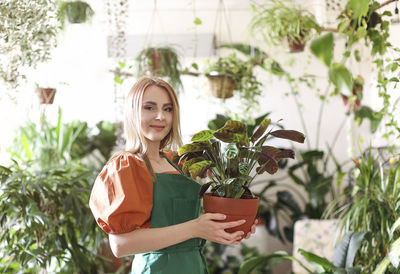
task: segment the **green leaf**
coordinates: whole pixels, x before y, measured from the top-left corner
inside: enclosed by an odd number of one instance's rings
[[[193,142],[202,142],[207,141],[213,138],[214,138],[214,134],[213,136],[214,130],[203,130],[199,132],[195,134],[194,134],[191,140]]]
[[[251,167],[249,163],[244,162],[240,162],[238,165],[239,170],[240,174],[247,175],[250,173],[250,167]]]
[[[352,11],[351,18],[360,20],[362,16],[363,17],[365,17],[367,15],[369,8],[369,0],[349,0],[346,6],[346,10],[350,10]]]
[[[190,174],[189,170],[190,166],[197,162],[200,162],[205,160],[204,158],[200,157],[194,157],[196,158],[192,158],[184,162],[182,166],[182,170],[183,172],[186,176],[190,176]]]
[[[395,231],[400,225],[400,218],[398,218],[392,226],[390,232],[390,237],[392,237]]]
[[[239,151],[235,143],[229,143],[226,147],[224,151],[224,154],[227,159],[232,159],[238,156]]]
[[[400,238],[397,239],[397,240],[393,242],[390,246],[388,255],[390,260],[390,261],[395,268],[397,268],[399,267],[400,259]]]
[[[329,79],[340,92],[344,95],[349,97],[352,95],[353,85],[353,79],[352,75],[349,71],[343,64],[337,63],[333,63],[330,69],[329,70]]]
[[[330,32],[318,38],[313,40],[310,46],[310,47],[312,53],[329,67],[333,58],[334,42],[333,34],[334,33]]]
[[[255,132],[250,139],[250,141],[254,143],[255,142],[264,134],[268,127],[271,121],[271,119],[264,119],[260,124],[256,131]]]
[[[331,271],[336,268],[334,265],[325,258],[319,256],[311,252],[308,252],[302,249],[298,249],[298,252],[305,257],[305,258],[308,262],[316,264],[320,266],[326,271]]]
[[[197,162],[189,166],[189,172],[192,178],[195,178],[202,174],[209,168],[214,165],[212,161],[202,160],[204,161]]]
[[[124,80],[122,80],[124,79],[118,76],[115,76],[114,79],[115,82],[119,84],[122,84]]]
[[[228,120],[223,127],[219,129],[214,132],[214,136],[218,139],[224,142],[230,143],[234,141],[235,135],[243,135],[247,136],[247,126],[243,122],[231,120]]]
[[[181,156],[184,154],[191,152],[198,152],[203,151],[209,148],[209,144],[208,143],[200,142],[196,142],[194,143],[186,144],[178,149],[178,155]]]
[[[385,257],[377,266],[373,273],[374,274],[385,274],[387,268],[390,263],[390,259],[387,257]]]
[[[197,25],[201,25],[202,24],[202,20],[198,17],[197,16],[194,20],[194,24]]]
[[[354,258],[357,252],[360,247],[366,233],[367,232],[348,232],[343,238],[335,247],[334,257],[333,260],[333,264],[337,267],[353,267]]]

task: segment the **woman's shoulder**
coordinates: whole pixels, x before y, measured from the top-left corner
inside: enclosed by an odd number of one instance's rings
[[[108,161],[105,165],[102,171],[107,170],[108,174],[110,172],[117,172],[127,168],[137,168],[141,169],[146,167],[145,163],[138,157],[134,154],[128,151],[122,151],[115,153]]]

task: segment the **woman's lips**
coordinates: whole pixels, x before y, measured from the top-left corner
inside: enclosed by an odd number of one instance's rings
[[[164,128],[164,126],[149,126],[152,128],[158,131],[162,131]]]

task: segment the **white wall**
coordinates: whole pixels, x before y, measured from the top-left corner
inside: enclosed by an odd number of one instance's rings
[[[62,106],[64,122],[77,119],[89,122],[92,126],[98,121],[104,119],[114,121],[122,118],[116,108],[120,108],[120,104],[114,105],[114,89],[113,74],[109,71],[115,68],[116,60],[112,60],[107,57],[106,39],[108,34],[107,19],[103,1],[88,1],[92,6],[96,14],[91,24],[67,25],[66,31],[59,36],[59,47],[54,50],[53,60],[47,64],[43,64],[29,74],[29,82],[20,88],[18,93],[11,93],[17,97],[15,101],[10,100],[8,96],[3,96],[0,101],[1,128],[0,141],[0,163],[6,162],[9,157],[4,150],[10,145],[15,130],[27,117],[37,121],[41,111],[56,115],[58,106]],[[196,6],[196,14],[204,23],[196,28],[198,33],[213,33],[218,1],[186,1],[170,0],[158,2],[158,16],[153,22],[153,29],[148,32],[154,1],[131,1],[129,12],[128,34],[145,34],[154,35],[158,33],[194,33],[194,21],[193,2]],[[308,49],[303,53],[287,54],[285,47],[277,48],[269,48],[261,41],[257,41],[249,36],[247,25],[251,18],[247,1],[231,0],[225,2],[232,42],[244,42],[260,46],[284,65],[294,58],[295,64],[291,67],[285,67],[295,75],[300,75],[306,72],[317,76],[317,87],[324,91],[328,83],[326,69],[321,62],[310,56]],[[192,134],[205,128],[209,120],[215,117],[215,113],[223,113],[226,108],[237,107],[240,103],[237,98],[229,99],[224,103],[212,97],[208,91],[207,80],[203,77],[183,76],[184,92],[180,97],[183,135],[184,141],[188,142]],[[305,132],[302,127],[293,97],[284,95],[289,91],[287,83],[261,71],[257,71],[264,85],[264,93],[260,100],[261,110],[258,115],[272,110],[273,120],[283,119],[282,124],[288,129],[294,129]],[[345,118],[345,108],[339,97],[333,97],[325,107],[320,134],[319,148],[325,148],[326,143],[330,143],[338,128]],[[299,98],[307,127],[307,136],[312,148],[316,147],[316,128],[320,103],[315,91],[304,87],[299,90]],[[340,162],[357,153],[350,151],[356,137],[349,135],[349,129],[368,138],[368,121],[359,129],[355,130],[352,122],[348,121],[336,144],[335,153]],[[47,107],[39,106],[36,96],[33,92],[35,82],[41,85],[55,86],[58,90],[54,104]],[[374,84],[370,72],[370,61],[366,55],[362,63],[351,64],[353,72],[363,74],[367,83]],[[291,246],[282,246],[274,239],[266,239],[253,244],[258,244],[263,251],[270,252],[280,249],[290,250]],[[220,31],[217,31],[218,41],[229,43],[230,39],[224,20]],[[373,107],[378,107],[376,96],[370,96],[367,87],[364,102]],[[127,79],[122,87],[122,94],[127,93],[135,79]],[[324,14],[318,1],[312,1],[315,5],[311,6],[318,15]],[[339,53],[345,42],[339,39],[335,50]],[[193,58],[187,57],[182,63],[190,65]],[[371,140],[382,145],[385,141]],[[307,145],[296,145],[300,150]],[[278,145],[290,145],[287,143],[278,143]],[[398,33],[398,25],[394,28]],[[202,63],[201,59],[195,61]],[[398,38],[395,43],[400,43]]]

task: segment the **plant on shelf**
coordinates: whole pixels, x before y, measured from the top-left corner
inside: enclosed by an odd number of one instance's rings
[[[210,82],[212,92],[215,97],[220,98],[228,98],[233,96],[233,91],[236,90],[245,108],[246,112],[258,104],[257,97],[262,94],[261,88],[261,84],[253,73],[253,68],[254,64],[252,60],[244,61],[238,58],[235,53],[233,53],[225,57],[220,57],[214,62],[206,61],[206,64],[204,72],[209,80]]]
[[[249,231],[255,217],[258,207],[258,198],[255,198],[249,189],[251,183],[257,175],[267,172],[273,175],[278,169],[278,162],[285,158],[294,158],[294,151],[287,149],[279,149],[275,147],[264,145],[265,141],[270,137],[281,138],[303,143],[306,136],[299,132],[292,130],[267,130],[270,124],[271,119],[265,119],[260,122],[252,136],[248,134],[247,125],[243,122],[228,120],[222,128],[215,130],[203,130],[193,135],[192,142],[181,147],[178,152],[181,162],[185,160],[182,169],[185,174],[193,178],[202,177],[208,177],[208,182],[202,185],[200,196],[204,198],[204,208],[206,212],[218,212],[234,214],[226,219],[234,219],[236,215],[247,216],[248,220],[245,224],[234,229]],[[227,204],[227,213],[221,204],[218,209],[212,209],[209,201],[235,203],[240,213],[232,213],[234,204]],[[204,194],[211,185],[211,193]],[[247,205],[252,209],[247,209]]]
[[[253,34],[261,33],[265,41],[273,45],[281,45],[283,41],[287,41],[291,52],[303,51],[305,44],[315,33],[321,33],[321,27],[317,24],[313,15],[309,12],[296,6],[292,0],[270,0],[270,4],[260,5],[253,4],[251,5],[254,15],[250,24],[250,28]]]
[[[166,46],[164,47],[149,47],[144,49],[140,52],[136,58],[137,64],[137,76],[140,77],[145,75],[158,76],[156,77],[166,78],[168,82],[172,85],[178,93],[182,88],[182,84],[180,76],[180,67],[179,56],[176,50],[171,47]]]
[[[61,28],[63,28],[65,24],[65,18],[67,18],[69,23],[74,24],[79,24],[87,22],[87,21],[93,17],[94,13],[93,9],[91,8],[89,4],[83,1],[64,1],[66,2],[61,2],[58,11],[58,18],[61,24]]]

